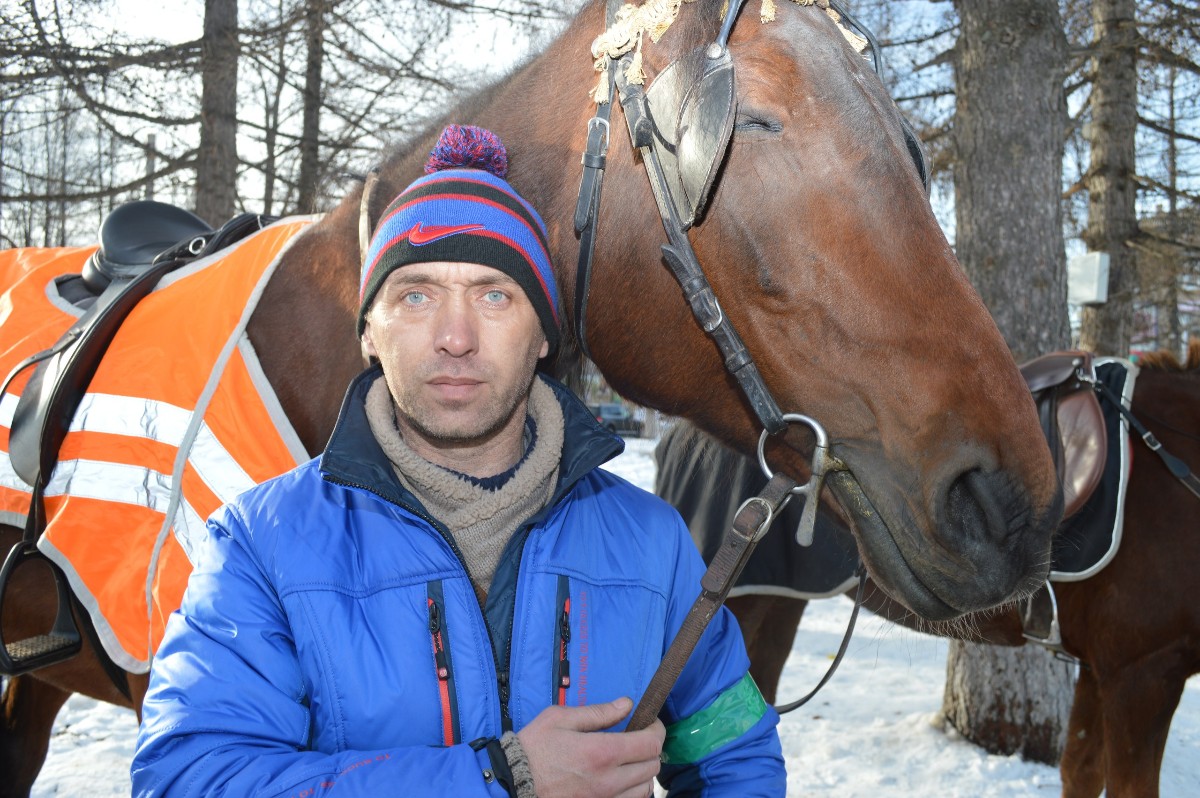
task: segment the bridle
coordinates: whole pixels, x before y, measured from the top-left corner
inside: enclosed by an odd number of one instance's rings
[[[745,0],[731,1],[716,40],[696,48],[668,64],[646,90],[630,82],[625,72],[632,53],[624,54],[607,68],[607,97],[601,97],[596,115],[588,121],[587,145],[582,157],[583,171],[574,220],[580,239],[574,307],[575,336],[581,351],[588,356],[586,317],[602,183],[611,129],[610,118],[614,101],[620,101],[633,146],[640,151],[668,242],[662,246],[663,258],[677,279],[699,325],[717,343],[727,369],[746,396],[766,435],[782,433],[789,422],[769,391],[744,343],[723,311],[691,245],[686,232],[702,220],[728,148],[736,114],[735,69],[727,41]],[[908,123],[901,118],[906,145],[928,194],[928,169],[923,147]],[[844,22],[867,40],[875,70],[883,69],[874,36],[831,0],[830,5],[841,15]],[[622,0],[607,0],[607,22],[612,25]],[[802,421],[817,430],[815,420]]]
[[[794,494],[806,499],[796,539],[804,546],[812,542],[817,503],[826,473],[846,468],[829,450],[827,433],[817,420],[801,414],[784,414],[768,389],[752,357],[720,305],[687,236],[687,230],[701,222],[729,147],[736,113],[735,67],[727,42],[745,0],[731,0],[716,39],[685,54],[668,64],[645,90],[627,78],[628,51],[607,65],[606,95],[599,98],[597,114],[589,120],[582,175],[574,220],[580,239],[574,303],[575,336],[581,351],[588,357],[586,314],[602,185],[611,130],[610,120],[613,103],[620,102],[633,147],[640,152],[667,238],[662,257],[679,283],[699,325],[717,343],[726,367],[747,398],[763,430],[758,445],[759,462],[769,481],[763,493],[744,502],[702,582],[702,592],[631,719],[628,729],[645,728],[657,715],[708,621],[720,607],[758,540]],[[782,474],[771,473],[763,451],[768,437],[784,431],[790,422],[809,426],[816,437],[809,481],[801,486]],[[906,144],[928,196],[929,178],[924,149],[910,125],[901,117]],[[832,0],[828,3],[842,18],[843,22],[867,41],[876,73],[883,68],[874,36]],[[812,693],[787,708],[795,708],[811,698],[831,676],[847,646],[865,585],[865,572],[860,567],[858,597],[844,642],[828,673]],[[607,0],[606,27],[613,24],[623,0]]]

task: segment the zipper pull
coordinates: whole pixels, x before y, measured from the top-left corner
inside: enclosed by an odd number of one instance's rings
[[[510,695],[507,672],[500,672],[497,678],[498,682],[499,694],[503,712],[507,715],[507,706],[509,701]]]
[[[439,680],[446,681],[449,677],[449,669],[444,648],[444,644],[440,631],[441,627],[437,604],[432,599],[428,599],[429,615],[429,627],[432,637],[437,673]]]
[[[509,707],[510,693],[508,671],[499,672],[497,677],[501,716],[501,726],[503,731],[513,731],[513,726]]]
[[[429,612],[429,629],[432,634],[438,633],[440,629],[440,623],[437,605],[432,598],[427,599]]]
[[[435,654],[435,661],[439,680],[443,681],[447,681],[449,677],[449,669],[447,664],[444,650],[441,645],[439,639]]]
[[[570,630],[570,599],[568,595],[563,601],[563,606],[560,618],[560,634],[558,672],[557,704],[566,705],[566,693],[571,684],[570,677],[570,666],[568,658],[568,647],[571,635]]]

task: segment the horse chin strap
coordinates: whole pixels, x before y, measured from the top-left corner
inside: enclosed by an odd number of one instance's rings
[[[831,679],[841,662],[847,650],[854,631],[858,614],[861,607],[865,589],[867,573],[865,567],[860,564],[856,574],[858,581],[853,607],[848,624],[839,648],[824,675],[813,689],[801,698],[787,704],[775,706],[776,711],[781,715],[792,711],[808,703]]]

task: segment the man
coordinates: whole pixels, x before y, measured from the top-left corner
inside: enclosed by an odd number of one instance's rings
[[[358,327],[365,352],[379,362],[351,384],[334,433],[321,458],[258,487],[214,515],[180,611],[172,617],[154,663],[132,774],[135,795],[594,796],[646,796],[656,774],[672,794],[783,795],[784,779],[775,715],[749,679],[740,635],[728,612],[717,616],[665,705],[661,721],[640,732],[609,734],[620,730],[696,596],[703,566],[678,515],[658,499],[597,468],[623,447],[569,392],[535,370],[559,345],[558,297],[540,217],[507,183],[503,146],[488,131],[452,126],[444,132],[425,175],[397,197],[378,224],[364,266]]]

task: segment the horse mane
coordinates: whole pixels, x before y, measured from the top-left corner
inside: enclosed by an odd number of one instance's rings
[[[1182,372],[1200,369],[1200,339],[1192,338],[1189,343],[1187,357],[1185,362],[1181,362],[1176,353],[1170,350],[1164,349],[1141,355],[1138,359],[1137,364],[1140,369],[1147,370],[1170,372]]]

